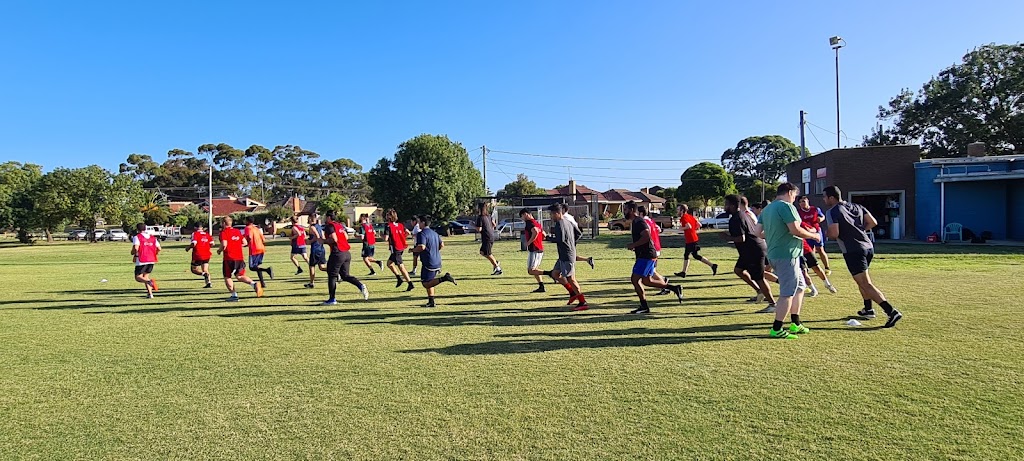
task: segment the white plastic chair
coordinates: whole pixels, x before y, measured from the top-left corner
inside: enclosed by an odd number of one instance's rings
[[[953,235],[957,236],[957,241],[963,242],[963,235],[962,231],[963,227],[960,223],[950,223],[945,226],[943,236],[943,241],[948,241],[947,236]]]

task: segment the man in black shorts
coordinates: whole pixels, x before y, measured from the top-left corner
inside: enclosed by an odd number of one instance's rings
[[[385,217],[387,222],[384,235],[391,251],[387,264],[390,270],[396,277],[396,288],[400,288],[403,283],[407,283],[409,287],[404,291],[413,291],[414,285],[403,263],[403,254],[406,250],[407,246],[407,232],[404,224],[398,221],[397,212],[393,209],[386,210]]]
[[[326,242],[331,249],[327,265],[328,279],[329,299],[323,303],[327,305],[336,305],[336,289],[338,281],[345,281],[357,287],[366,301],[370,297],[366,286],[356,278],[349,273],[351,261],[350,246],[343,223],[336,221],[334,212],[327,212],[326,217],[326,224],[324,228]]]
[[[491,275],[501,275],[502,271],[500,264],[493,255],[492,249],[493,249],[495,225],[494,219],[487,213],[487,203],[483,202],[478,204],[478,215],[475,224],[481,240],[480,254],[492,264],[493,271]]]
[[[775,300],[770,287],[765,279],[765,263],[767,248],[765,241],[759,236],[760,230],[749,214],[740,209],[741,197],[732,194],[725,197],[725,211],[730,214],[728,238],[734,243],[739,256],[734,269],[734,273],[755,290],[754,302],[768,300],[769,305],[758,313],[773,313],[775,309]]]
[[[902,317],[901,312],[892,306],[881,291],[874,286],[868,273],[869,267],[873,257],[873,244],[866,233],[878,224],[867,209],[860,205],[841,200],[841,190],[836,186],[828,186],[824,191],[826,206],[830,208],[826,214],[827,236],[838,241],[839,246],[848,267],[859,288],[865,307],[856,313],[860,316],[870,319],[876,316],[872,306],[872,301],[880,305],[889,318],[882,328],[892,328]]]
[[[310,233],[310,252],[308,264],[309,276],[309,283],[304,285],[307,288],[314,288],[316,269],[327,272],[327,258],[325,246],[324,230],[323,226],[319,223],[319,216],[315,213],[310,216],[310,223],[309,227]]]

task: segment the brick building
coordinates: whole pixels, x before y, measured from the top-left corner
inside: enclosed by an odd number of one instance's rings
[[[830,185],[837,185],[844,195],[843,199],[865,206],[880,222],[875,232],[876,239],[901,239],[915,236],[916,196],[915,163],[921,161],[921,148],[916,145],[900,145],[834,149],[788,164],[786,171],[789,182],[799,185],[802,194],[809,196],[812,205],[824,207],[823,190]]]

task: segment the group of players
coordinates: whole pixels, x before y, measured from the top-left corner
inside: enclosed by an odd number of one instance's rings
[[[810,331],[800,319],[805,290],[812,296],[818,295],[808,271],[814,271],[832,294],[837,291],[829,279],[829,260],[822,243],[826,235],[837,241],[864,301],[864,308],[856,313],[867,320],[876,317],[871,303],[877,303],[889,318],[883,327],[893,327],[903,317],[873,284],[867,272],[873,257],[873,245],[867,234],[878,222],[863,206],[841,200],[839,188],[833,185],[824,190],[828,213],[810,205],[807,197],[797,197],[797,186],[788,183],[779,186],[776,201],[749,206],[746,197],[731,195],[725,197],[725,211],[730,214],[729,229],[725,236],[739,252],[733,272],[756,292],[749,302],[769,302],[760,313],[776,313],[769,335],[774,338],[793,339]],[[565,204],[553,204],[547,208],[553,225],[549,234],[526,207],[518,213],[525,223],[523,237],[527,252],[527,271],[538,283],[535,293],[546,292],[543,276],[550,277],[565,288],[574,312],[590,308],[576,275],[576,262],[586,262],[593,268],[595,259],[578,255],[576,245],[583,232]],[[352,284],[369,300],[367,285],[350,274],[351,254],[345,226],[334,213],[327,213],[323,225],[314,214],[308,231],[293,217],[290,235],[291,260],[300,276],[305,270],[299,263],[299,257],[308,265],[309,287],[314,289],[317,269],[328,274],[328,305],[336,304],[336,288],[340,280]],[[445,282],[457,283],[450,273],[440,276],[442,239],[430,226],[430,216],[415,216],[412,228],[414,244],[408,249],[406,228],[393,209],[386,211],[383,237],[391,252],[386,264],[396,279],[396,289],[407,283],[407,291],[413,291],[418,262],[421,282],[427,293],[426,307],[435,307],[435,286]],[[238,300],[234,280],[251,286],[259,298],[266,286],[264,273],[273,279],[273,268],[262,265],[266,247],[262,231],[249,217],[243,230],[235,229],[229,216],[222,219],[217,253],[223,255],[222,274],[232,302]],[[631,314],[650,314],[645,287],[661,289],[660,294],[674,294],[680,304],[683,300],[683,288],[657,272],[657,263],[662,251],[660,230],[642,205],[627,201],[622,211],[630,223],[631,241],[626,248],[636,253],[630,280],[641,304]],[[136,280],[145,285],[149,298],[159,289],[151,275],[160,247],[159,240],[141,224],[133,241]],[[691,257],[709,266],[715,276],[719,267],[700,254],[698,230],[702,227],[684,204],[678,210],[685,240],[683,269],[673,275],[685,278]],[[207,288],[211,287],[209,268],[213,238],[200,224],[186,250],[192,252],[192,273],[203,277]],[[504,273],[493,253],[495,223],[485,203],[480,203],[475,224],[481,239],[480,254],[492,264],[492,276]],[[361,259],[373,276],[385,264],[375,258],[376,232],[367,214],[360,217]],[[544,241],[550,237],[557,247],[557,259],[550,270],[543,270]],[[247,276],[243,248],[249,247],[249,269],[257,274],[258,282]],[[405,251],[413,254],[413,269],[410,275],[402,261]],[[769,282],[779,284],[779,299],[773,295]],[[786,315],[792,316],[789,328],[782,328]],[[815,253],[820,254],[825,270],[820,269]]]

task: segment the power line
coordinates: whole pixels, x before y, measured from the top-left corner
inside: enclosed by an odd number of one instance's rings
[[[811,122],[806,120],[806,117],[805,119],[805,123],[809,125],[813,126],[827,133],[834,135],[836,135],[836,133],[815,124]],[[840,135],[847,140],[851,140],[850,139],[843,130],[842,132],[841,130]]]
[[[818,139],[815,134],[813,130],[809,126],[808,128],[808,132],[810,132],[812,136],[822,149],[823,151],[827,150]]]
[[[509,164],[533,166],[545,166],[555,168],[563,168],[570,167],[569,165],[556,165],[520,162],[503,159],[498,161],[504,162],[507,166]],[[580,166],[572,165],[571,168],[576,169],[607,170],[622,171],[624,167],[602,167]],[[628,168],[629,171],[658,171],[663,172],[666,168]]]
[[[502,161],[497,161],[493,160],[490,162],[496,165],[496,166],[501,165],[527,170],[546,172],[551,172],[551,170],[547,170],[541,169],[510,165]],[[578,173],[571,176],[596,178],[607,179],[626,179],[619,176],[596,175],[586,174],[580,174]],[[661,179],[653,179],[643,178],[644,181],[653,182],[675,181],[676,179],[669,180]]]
[[[540,154],[516,152],[488,149],[489,152],[532,157],[565,159],[570,160],[602,161],[623,162],[646,162],[669,163],[685,162],[704,161],[718,161],[721,159],[698,159],[680,160],[662,159],[658,160],[654,159],[615,158],[584,157]]]

